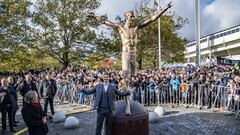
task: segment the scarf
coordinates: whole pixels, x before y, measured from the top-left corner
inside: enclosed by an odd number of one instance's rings
[[[32,103],[32,106],[37,109],[40,109],[40,102],[39,101],[36,103]]]

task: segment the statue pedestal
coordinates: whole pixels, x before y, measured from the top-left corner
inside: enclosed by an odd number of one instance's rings
[[[145,110],[144,106],[141,104],[135,101],[130,101],[131,109],[131,111],[132,115],[126,115],[125,112],[125,108],[126,104],[124,100],[119,100],[121,101],[116,101],[115,104],[116,109],[114,113],[113,119],[112,132],[113,135],[148,135],[149,133],[149,116],[147,110]]]

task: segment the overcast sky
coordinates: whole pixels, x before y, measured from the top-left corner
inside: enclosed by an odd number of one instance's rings
[[[205,36],[212,33],[240,24],[240,0],[201,0],[201,6],[200,10],[201,18],[201,36]],[[171,10],[176,12],[176,14],[183,17],[188,19],[189,20],[189,24],[185,25],[183,29],[179,31],[179,34],[184,37],[185,37],[189,40],[193,40],[195,39],[194,34],[194,25],[195,27],[194,20],[195,20],[194,15],[195,14],[194,7],[194,1],[196,0],[172,0],[172,4],[173,6]],[[133,10],[138,1],[139,2],[143,0],[101,0],[101,6],[96,12],[97,15],[106,14],[108,15],[109,20],[114,21],[117,15],[123,17],[124,12],[129,10]],[[169,0],[161,0],[162,5]],[[154,2],[154,0],[150,0],[148,1]]]

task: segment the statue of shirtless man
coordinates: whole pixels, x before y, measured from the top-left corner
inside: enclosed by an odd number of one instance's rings
[[[146,26],[152,22],[154,22],[156,20],[171,7],[171,1],[164,9],[158,12],[154,15],[147,19],[137,24],[134,24],[134,15],[133,11],[129,11],[125,13],[124,18],[125,16],[126,21],[124,25],[122,25],[118,23],[114,23],[108,20],[107,19],[105,16],[96,16],[92,13],[88,13],[87,17],[94,17],[98,21],[101,23],[111,27],[117,29],[121,37],[122,45],[122,69],[124,76],[125,80],[124,83],[126,86],[124,87],[126,91],[128,87],[129,88],[128,84],[129,84],[127,77],[130,75],[135,75],[136,73],[136,54],[137,38],[137,34],[138,30]],[[127,104],[125,112],[127,113],[125,114],[131,115],[130,106],[130,102],[129,97],[125,97],[127,98],[125,99]]]

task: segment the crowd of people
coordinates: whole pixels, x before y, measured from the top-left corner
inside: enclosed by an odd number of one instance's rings
[[[191,105],[198,105],[200,110],[204,107],[209,108],[219,108],[228,111],[235,110],[236,106],[236,101],[239,100],[240,90],[240,75],[239,64],[234,66],[222,66],[218,65],[202,66],[197,68],[192,65],[188,65],[184,67],[172,67],[159,70],[157,69],[139,70],[136,75],[129,77],[130,86],[135,90],[131,94],[131,99],[147,105],[150,104],[160,104],[171,103],[172,106],[180,104]],[[29,127],[34,123],[28,118],[29,108],[36,109],[37,113],[41,113],[41,117],[36,119],[41,123],[41,128],[47,129],[42,125],[46,125],[46,120],[48,104],[50,104],[50,108],[52,115],[55,113],[54,108],[54,102],[64,102],[85,104],[94,101],[94,96],[89,99],[87,95],[78,88],[83,85],[87,89],[93,88],[98,84],[103,82],[103,74],[109,74],[109,83],[116,86],[120,90],[123,84],[123,76],[121,71],[109,69],[98,69],[76,68],[68,68],[64,70],[55,69],[53,70],[46,70],[36,71],[32,70],[26,73],[8,73],[11,77],[1,79],[0,94],[2,121],[2,125],[3,133],[6,133],[6,117],[8,114],[8,120],[10,128],[10,131],[15,131],[14,126],[19,125],[15,118],[18,108],[18,98],[20,95],[24,97],[21,105],[23,106],[22,115],[25,122]],[[43,110],[40,104],[40,100],[43,100]],[[121,99],[121,97],[115,96],[116,100]],[[33,134],[35,129],[31,128]],[[28,94],[29,91],[33,93]]]

